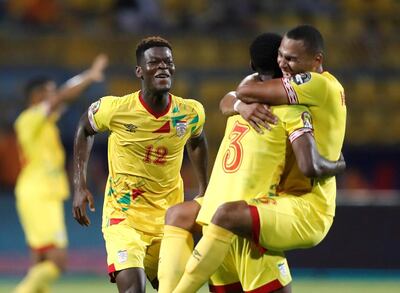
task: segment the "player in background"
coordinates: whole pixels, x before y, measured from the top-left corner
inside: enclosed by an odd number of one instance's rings
[[[204,283],[219,266],[228,252],[234,235],[250,239],[265,248],[277,251],[311,247],[319,243],[326,235],[332,223],[335,210],[336,184],[334,177],[314,178],[310,183],[310,192],[301,196],[295,193],[283,193],[293,187],[298,179],[296,172],[282,173],[281,187],[284,192],[277,197],[262,196],[251,200],[230,202],[221,205],[212,217],[213,233],[208,237],[204,236],[195,249],[197,257],[191,257],[181,280],[175,292],[191,292],[200,284]],[[343,87],[331,74],[322,70],[323,52],[323,38],[317,29],[308,25],[301,25],[286,33],[279,48],[278,63],[285,77],[281,79],[261,80],[255,76],[245,79],[237,89],[238,96],[245,102],[264,102],[274,105],[285,104],[307,104],[315,122],[314,134],[319,152],[335,164],[334,160],[340,158],[336,164],[339,171],[341,163],[341,150],[345,132],[346,110]],[[296,156],[300,170],[309,176],[318,176],[328,166],[323,163],[322,168],[315,168],[306,157],[300,158]],[[288,137],[292,142],[294,153],[300,138],[312,136],[307,130]],[[202,207],[198,219],[201,222],[209,217],[214,207],[207,209]],[[303,116],[304,124],[311,124],[311,116]],[[305,139],[304,146],[313,145],[313,140]],[[310,158],[314,157],[316,152],[310,152]],[[212,179],[206,194],[213,184]]]
[[[183,201],[184,194],[183,183],[180,173],[185,144],[199,182],[199,195],[204,195],[207,183],[207,165],[208,153],[207,144],[203,128],[205,117],[203,106],[195,100],[181,98],[170,93],[175,67],[170,43],[161,37],[148,37],[139,43],[136,50],[136,76],[142,81],[140,90],[122,97],[107,96],[92,104],[87,112],[82,116],[76,133],[74,149],[74,191],[73,216],[81,225],[88,226],[90,222],[86,212],[86,204],[94,212],[93,197],[87,187],[86,180],[87,166],[94,136],[98,132],[109,131],[108,148],[109,175],[104,198],[102,231],[106,243],[108,270],[112,282],[116,282],[119,292],[145,292],[146,275],[156,289],[159,248],[163,231],[165,212],[171,206]]]
[[[64,220],[64,209],[63,204],[69,194],[69,189],[67,177],[64,167],[65,163],[65,156],[64,151],[56,123],[67,104],[74,101],[91,83],[103,81],[104,71],[109,61],[105,55],[98,55],[89,69],[74,77],[58,88],[52,79],[45,77],[38,77],[31,80],[27,83],[25,90],[28,106],[19,116],[15,123],[15,129],[20,150],[20,156],[22,167],[18,177],[15,190],[18,215],[28,244],[31,249],[33,264],[25,277],[16,288],[14,292],[47,292],[49,285],[65,270],[67,255],[67,237]]]

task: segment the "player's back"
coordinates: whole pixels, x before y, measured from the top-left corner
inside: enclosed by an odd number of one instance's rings
[[[225,134],[220,146],[213,168],[209,184],[206,191],[201,209],[198,218],[199,222],[207,224],[218,207],[225,202],[250,199],[256,197],[271,195],[275,195],[277,186],[284,167],[287,148],[288,135],[294,134],[305,126],[302,119],[303,113],[307,112],[307,108],[303,106],[280,106],[272,108],[274,113],[279,119],[279,123],[270,131],[265,131],[262,135],[257,133],[239,114],[228,118]]]
[[[56,123],[58,115],[54,114],[47,118],[46,107],[43,103],[29,108],[20,114],[15,123],[15,128],[17,136],[22,166],[16,185],[16,194],[18,198],[33,196],[39,196],[45,198],[57,198],[62,199],[67,197],[69,192],[68,181],[64,167],[65,159],[65,155]]]

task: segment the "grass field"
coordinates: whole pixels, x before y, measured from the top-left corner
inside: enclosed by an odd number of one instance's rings
[[[378,293],[382,292],[389,293],[400,293],[400,279],[396,278],[384,278],[380,279],[376,278],[371,279],[353,278],[341,278],[333,279],[332,277],[326,278],[321,278],[299,277],[293,283],[293,293]],[[102,277],[73,277],[67,276],[55,284],[53,288],[53,293],[82,293],[93,292],[98,293],[117,292],[115,284],[109,284],[107,279]],[[0,292],[5,293],[11,292],[19,279],[13,278],[0,278]],[[199,292],[203,293],[208,291],[205,285]],[[151,288],[148,287],[146,292],[157,292]]]

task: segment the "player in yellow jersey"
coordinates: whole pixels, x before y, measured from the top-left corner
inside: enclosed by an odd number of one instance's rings
[[[64,168],[65,156],[58,129],[56,123],[67,103],[72,102],[91,84],[102,80],[104,70],[108,63],[107,56],[99,55],[89,69],[67,81],[64,85],[57,89],[56,84],[52,79],[45,77],[37,77],[27,83],[25,91],[29,106],[20,114],[15,123],[15,127],[20,151],[22,167],[18,177],[15,190],[17,211],[25,234],[26,240],[32,252],[33,265],[24,279],[18,286],[14,292],[47,292],[48,287],[60,274],[65,269],[67,238],[64,220],[63,202],[68,197],[69,191],[67,176]]]
[[[244,177],[244,182],[236,183],[236,188],[231,190],[219,190],[213,181],[214,169],[198,220],[205,223],[211,218],[210,223],[187,265],[185,273],[174,292],[194,292],[222,263],[230,248],[230,244],[235,234],[247,239],[251,239],[257,244],[272,251],[311,247],[320,242],[325,236],[332,224],[335,204],[335,177],[315,178],[306,193],[306,189],[296,187],[301,180],[299,171],[294,168],[284,172],[277,170],[281,176],[272,179],[269,191],[259,194],[252,194],[256,198],[224,203],[213,214],[220,195],[225,200],[235,200],[235,194],[240,194],[241,187],[250,190],[260,179],[256,172],[252,173],[255,167],[246,170],[254,176]],[[343,89],[339,82],[330,75],[325,74],[321,77],[316,73],[297,74],[301,72],[318,71],[322,66],[322,53],[323,45],[322,36],[315,28],[308,26],[299,26],[286,34],[280,47],[278,61],[285,74],[289,67],[295,75],[292,80],[285,78],[279,83],[275,80],[267,81],[260,79],[256,74],[244,80],[238,89],[239,97],[248,102],[260,101],[252,98],[253,91],[260,96],[282,97],[276,104],[283,104],[295,99],[301,93],[306,96],[304,104],[309,105],[316,125],[314,132],[319,150],[325,157],[335,160],[339,158],[344,136],[346,110],[343,98]],[[289,137],[301,171],[309,176],[333,175],[344,167],[343,162],[319,160],[321,164],[315,164],[315,157],[318,153],[313,139],[308,131],[294,131]],[[222,176],[224,168],[226,178],[230,172],[235,173],[246,167],[246,153],[251,154],[252,147],[247,147],[249,143],[245,140],[246,132],[233,129],[231,143],[221,158],[223,167],[219,169]],[[305,113],[302,118],[305,125],[311,125],[311,115]],[[213,200],[209,207],[205,206],[209,192]],[[265,292],[271,292],[277,289],[262,287]],[[273,161],[268,160],[270,164],[263,165],[269,168],[274,167]],[[262,164],[262,160],[254,160],[253,165]],[[261,152],[259,146],[253,142],[257,152]],[[254,264],[246,267],[249,270],[258,266]],[[271,148],[271,153],[276,154],[276,148]],[[300,187],[307,187],[304,180]],[[298,154],[299,149],[303,149],[303,154]],[[286,66],[288,58],[290,65]],[[250,276],[246,270],[245,276]],[[241,105],[238,101],[236,108]],[[276,188],[279,181],[281,186]],[[322,110],[324,116],[319,115]],[[282,187],[285,193],[280,192]],[[264,85],[263,90],[259,85]]]
[[[203,196],[207,183],[207,162],[208,150],[203,128],[205,117],[203,106],[195,100],[181,98],[170,93],[172,78],[175,70],[171,46],[168,41],[159,37],[148,37],[139,43],[136,50],[136,76],[141,79],[141,90],[122,97],[108,96],[91,105],[87,113],[82,116],[76,133],[74,163],[74,189],[73,216],[80,224],[86,226],[90,224],[86,211],[86,204],[93,210],[93,198],[86,186],[86,170],[94,134],[109,130],[108,149],[109,175],[104,197],[102,231],[105,239],[109,274],[112,282],[116,282],[120,292],[145,292],[146,276],[156,288],[159,248],[163,231],[165,212],[171,206],[183,201],[183,183],[180,173],[185,144],[199,182],[199,194]]]

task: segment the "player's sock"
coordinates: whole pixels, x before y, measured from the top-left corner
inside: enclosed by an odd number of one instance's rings
[[[175,288],[184,272],[186,264],[193,250],[193,238],[191,233],[181,228],[168,225],[164,225],[164,235],[161,243],[160,252],[160,259],[158,269],[158,274],[159,286],[158,293],[171,293],[174,288]]]
[[[211,223],[204,232],[203,236],[195,248],[186,266],[184,274],[173,292],[176,293],[180,292],[185,293],[196,292],[209,278],[216,270],[220,266],[229,250],[234,234],[227,230]]]
[[[15,293],[36,292],[52,283],[52,282],[59,277],[60,273],[59,269],[53,262],[49,261],[46,261],[39,263],[32,267],[28,272],[26,276],[17,287],[15,290]]]

